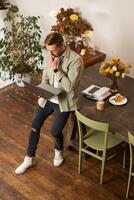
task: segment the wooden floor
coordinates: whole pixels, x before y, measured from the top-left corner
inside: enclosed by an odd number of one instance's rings
[[[100,162],[92,158],[88,158],[84,163],[82,175],[77,174],[78,153],[73,150],[64,149],[65,160],[64,164],[58,168],[53,167],[53,162],[52,164],[54,153],[53,144],[53,140],[50,133],[50,127],[53,116],[48,119],[43,127],[39,145],[38,144],[37,159],[38,161],[37,166],[28,170],[24,175],[15,175],[14,171],[23,159],[27,143],[28,132],[34,109],[37,97],[29,92],[21,88],[18,88],[14,85],[0,91],[0,200],[71,200],[117,200],[124,199],[126,191],[128,175],[128,169],[122,169],[122,153],[117,157],[107,162],[105,170],[104,180],[105,182],[103,186],[99,186]],[[131,199],[134,199],[134,188],[132,185],[131,192]]]

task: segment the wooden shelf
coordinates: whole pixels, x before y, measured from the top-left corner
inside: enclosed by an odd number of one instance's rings
[[[106,54],[98,51],[95,51],[95,55],[89,54],[85,54],[87,55],[82,56],[84,63],[85,68],[94,64],[98,63],[99,62],[103,62],[105,60],[106,56]]]
[[[87,53],[86,54],[82,56],[84,63],[85,68],[94,64],[98,63],[99,62],[103,62],[105,60],[106,56],[106,54],[102,52],[96,51],[94,52],[95,55],[92,54],[94,53]],[[70,47],[71,49],[79,54],[80,54],[80,48],[79,47],[75,48],[75,46],[71,44]]]

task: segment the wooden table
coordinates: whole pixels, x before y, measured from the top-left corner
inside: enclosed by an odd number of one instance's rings
[[[96,101],[92,100],[91,100],[80,94],[80,106],[81,104],[80,111],[81,113],[90,118],[97,121],[109,123],[110,132],[111,130],[117,137],[126,142],[128,142],[128,129],[134,133],[134,92],[133,88],[134,84],[134,79],[133,79],[129,77],[126,77],[123,79],[118,80],[119,90],[120,93],[128,98],[128,103],[124,105],[120,106],[117,106],[110,104],[108,99],[105,100],[105,109],[102,111],[97,110],[96,107]],[[80,92],[89,86],[93,84],[101,86],[109,86],[109,79],[99,74],[99,67],[97,66],[92,66],[84,70],[84,73],[80,83],[79,90]],[[71,141],[71,138],[74,133],[74,126],[76,126],[76,123],[74,114],[72,114],[71,119],[69,125],[68,133],[66,135],[66,147],[68,147]]]

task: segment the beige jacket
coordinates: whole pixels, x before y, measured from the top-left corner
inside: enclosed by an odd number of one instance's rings
[[[47,51],[45,51],[44,60],[44,68],[42,77],[42,81],[40,85],[43,89],[43,87],[46,83],[51,85],[52,87],[54,84],[54,75],[58,83],[58,88],[62,90],[62,92],[58,97],[60,110],[61,112],[68,111],[74,111],[78,106],[78,85],[82,74],[83,68],[83,61],[81,57],[76,53],[68,48],[67,48],[60,58],[59,69],[59,71],[55,73],[53,71],[49,65],[50,57],[50,53]],[[46,100],[42,98],[40,98],[38,102],[41,107],[44,107],[46,103]]]

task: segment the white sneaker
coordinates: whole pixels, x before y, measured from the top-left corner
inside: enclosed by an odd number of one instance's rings
[[[34,157],[31,157],[25,156],[24,160],[22,164],[16,168],[15,172],[16,174],[20,174],[24,173],[27,169],[35,165],[36,163],[36,161]]]
[[[59,150],[55,149],[55,155],[54,159],[53,163],[54,161],[54,166],[57,167],[58,167],[62,164],[64,160],[62,154],[63,153]]]

